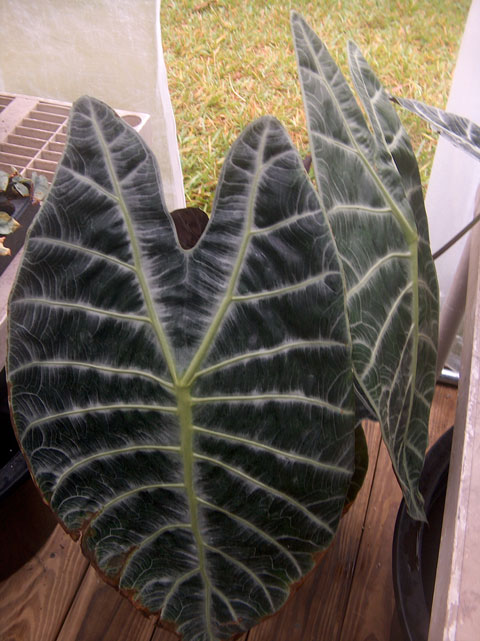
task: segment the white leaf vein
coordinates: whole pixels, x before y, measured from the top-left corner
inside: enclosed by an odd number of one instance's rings
[[[258,584],[264,593],[273,612],[275,609],[271,596],[265,584],[255,572],[245,564],[231,555],[219,548],[206,544],[204,546],[212,552],[220,554],[222,556],[228,561],[235,565],[248,575],[252,580]]]
[[[119,411],[148,411],[174,413],[178,413],[177,406],[166,406],[142,404],[133,404],[118,403],[120,404],[94,405],[81,408],[74,408],[57,413],[53,413],[43,416],[32,421],[27,425],[23,432],[21,437],[23,442],[26,435],[32,428],[45,423],[68,417],[93,413],[99,413]]]
[[[108,457],[113,457],[125,454],[135,454],[139,452],[157,452],[176,453],[181,454],[181,446],[144,444],[146,445],[132,445],[127,447],[97,452],[89,456],[77,460],[60,474],[55,483],[51,497],[51,502],[53,502],[54,497],[64,480],[76,470],[95,461],[104,459]]]
[[[193,429],[198,432],[215,438],[219,438],[234,442],[240,443],[249,447],[262,450],[278,456],[318,468],[331,473],[350,476],[352,471],[349,469],[315,460],[308,457],[284,450],[259,442],[244,437],[217,431],[194,425]]]
[[[119,312],[103,308],[100,308],[80,303],[76,303],[72,301],[61,301],[38,297],[25,297],[25,298],[14,300],[12,304],[23,304],[44,305],[54,307],[59,307],[63,309],[70,309],[80,311],[88,314],[104,316],[122,320],[124,320],[151,323],[151,319],[149,317]]]
[[[215,466],[219,466],[232,474],[278,497],[293,507],[298,511],[304,514],[311,521],[331,535],[333,531],[331,527],[302,504],[294,498],[275,488],[264,483],[241,470],[214,458],[200,454],[194,452],[193,456],[195,460],[206,462]]]
[[[295,578],[299,578],[302,574],[302,571],[297,561],[291,552],[276,539],[250,521],[222,507],[211,503],[200,497],[197,497],[198,502],[212,510],[218,511],[226,516],[239,523],[276,547],[281,553],[287,557],[295,568],[298,574]]]
[[[218,370],[225,369],[229,367],[248,360],[252,360],[258,358],[265,358],[277,355],[294,349],[311,348],[309,349],[322,348],[327,349],[340,347],[344,349],[348,346],[343,342],[326,339],[303,341],[294,341],[268,349],[264,349],[251,352],[247,352],[224,360],[198,371],[194,377],[193,380]]]
[[[167,388],[173,390],[174,388],[172,383],[150,373],[142,370],[137,370],[126,368],[119,368],[97,363],[72,360],[65,360],[59,359],[57,360],[46,360],[42,361],[34,360],[18,367],[10,372],[10,376],[14,376],[20,372],[35,367],[45,367],[50,368],[62,367],[81,368],[89,369],[115,375],[146,378]]]
[[[135,273],[137,272],[136,268],[132,265],[118,258],[90,248],[70,242],[55,238],[45,237],[38,237],[32,237],[30,240],[31,243],[47,245],[50,245],[54,247],[61,247],[96,258],[110,262],[115,265],[126,269]]]
[[[303,280],[294,284],[275,289],[262,291],[244,295],[235,295],[230,298],[234,302],[252,301],[286,294],[297,291],[303,290],[308,287],[325,281],[326,278],[330,276],[338,276],[338,272],[334,271],[327,271],[321,273],[321,274],[311,278]]]
[[[403,259],[410,260],[411,256],[410,252],[402,252],[391,252],[383,256],[373,264],[370,267],[362,276],[353,287],[350,287],[347,293],[347,301],[350,301],[351,298],[361,293],[363,288],[368,285],[370,280],[374,274],[391,261],[397,259]]]
[[[305,396],[300,394],[284,393],[269,393],[265,394],[235,395],[223,396],[201,397],[191,397],[192,404],[219,403],[257,402],[271,402],[271,401],[288,404],[293,402],[297,402],[320,407],[333,413],[345,416],[350,416],[354,414],[353,410],[348,410],[340,406],[334,405],[324,400]]]

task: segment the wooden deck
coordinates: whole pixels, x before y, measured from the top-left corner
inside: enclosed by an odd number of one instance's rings
[[[147,619],[114,590],[99,579],[82,555],[79,547],[57,525],[49,535],[51,520],[50,513],[39,500],[30,481],[20,487],[7,506],[0,505],[0,641],[176,641],[175,636],[156,627],[154,619]],[[401,637],[396,618],[391,571],[391,549],[395,519],[401,496],[376,424],[368,424],[366,431],[370,456],[369,473],[359,496],[342,522],[334,542],[318,566],[280,612],[243,636],[240,641],[370,641],[400,641]],[[434,442],[454,421],[456,389],[440,385],[435,394],[430,430],[430,442]],[[31,541],[37,537],[45,542],[32,557]]]

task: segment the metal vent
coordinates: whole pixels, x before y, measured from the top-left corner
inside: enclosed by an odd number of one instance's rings
[[[23,175],[30,178],[33,172],[44,175],[51,183],[58,162],[61,158],[66,140],[66,126],[70,110],[72,104],[29,96],[14,94],[0,94],[0,169],[10,174],[13,168]],[[149,118],[147,114],[117,111],[119,115],[138,131],[148,138],[148,124]]]
[[[12,97],[5,95],[0,94],[0,113],[8,106],[13,99]]]
[[[31,177],[32,173],[42,174],[51,182],[58,162],[61,158],[66,140],[66,124],[72,104],[23,95],[0,93],[0,169],[10,174],[14,168],[26,177]],[[0,277],[0,370],[5,361],[6,351],[6,329],[7,299],[14,279],[20,255],[14,256],[12,250],[12,256],[4,259],[12,260]],[[118,115],[139,132],[149,145],[151,143],[150,118],[147,114],[117,110]],[[25,223],[12,237],[27,232]]]

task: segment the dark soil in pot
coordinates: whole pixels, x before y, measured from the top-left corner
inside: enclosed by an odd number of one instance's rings
[[[420,483],[420,489],[424,497],[428,523],[422,523],[411,519],[408,515],[403,500],[400,506],[397,517],[393,543],[393,577],[397,610],[406,641],[427,641],[433,596],[447,484],[453,428],[450,428],[428,451]]]

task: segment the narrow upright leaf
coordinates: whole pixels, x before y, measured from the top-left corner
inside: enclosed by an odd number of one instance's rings
[[[418,187],[411,173],[411,158],[404,164],[406,156],[402,129],[385,107],[386,95],[355,47],[349,48],[352,74],[372,125],[373,134],[343,76],[321,41],[298,14],[293,14],[292,23],[318,190],[329,219],[342,260],[346,283],[348,312],[353,343],[353,357],[358,397],[380,422],[382,433],[410,512],[415,518],[423,518],[423,502],[418,485],[427,440],[429,408],[434,383],[437,288],[424,217],[418,206]]]
[[[269,116],[250,125],[234,145],[224,165],[209,224],[193,249],[182,249],[163,201],[157,165],[140,137],[101,102],[86,97],[74,104],[66,150],[45,203],[32,228],[10,302],[8,374],[17,433],[37,484],[68,532],[81,537],[83,550],[102,574],[140,607],[157,613],[187,641],[219,641],[240,633],[281,607],[293,586],[314,564],[315,555],[330,543],[342,511],[354,466],[354,420],[350,348],[340,265],[330,229],[296,151],[280,124]]]
[[[392,193],[397,190],[397,202],[402,201],[404,193],[413,214],[418,235],[418,266],[417,271],[418,287],[418,336],[415,350],[417,354],[411,387],[413,398],[409,421],[402,436],[406,445],[404,457],[399,461],[404,470],[399,477],[410,476],[412,486],[417,486],[422,468],[428,436],[429,411],[434,392],[437,351],[436,347],[438,328],[439,299],[438,284],[430,246],[428,225],[419,170],[410,140],[386,92],[356,45],[349,43],[350,68],[355,87],[365,107],[374,131],[377,148],[383,151],[384,162],[380,164],[380,170],[391,173]],[[395,438],[390,440],[395,443]]]
[[[393,101],[426,120],[432,127],[436,131],[448,138],[453,144],[463,149],[475,158],[480,159],[480,126],[467,118],[427,105],[419,101],[394,97]]]

